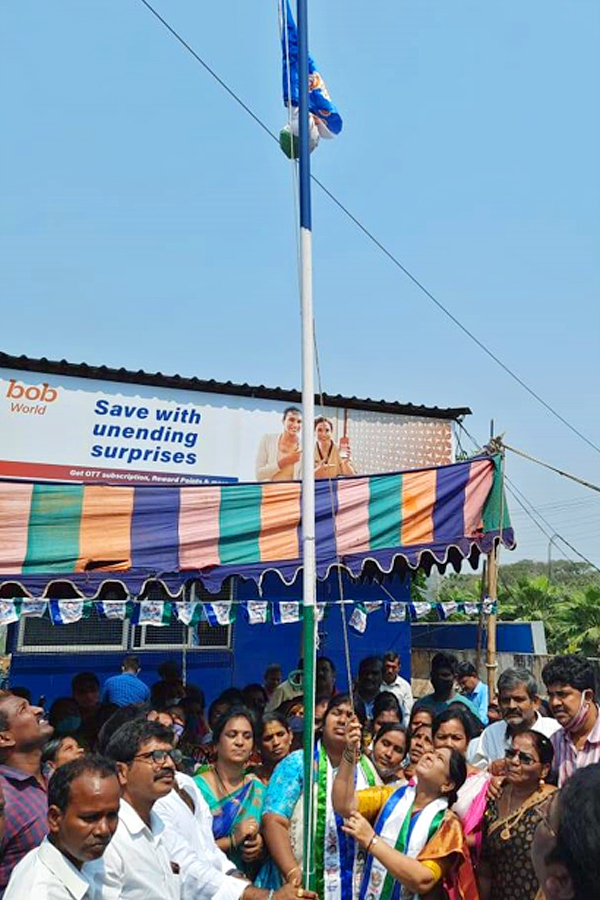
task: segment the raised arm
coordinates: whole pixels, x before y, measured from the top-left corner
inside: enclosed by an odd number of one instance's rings
[[[349,817],[342,829],[357,841],[359,845],[378,860],[384,866],[394,879],[400,882],[412,894],[416,894],[420,896],[427,895],[447,872],[451,866],[452,857],[427,865],[391,847],[387,843],[377,836],[373,828],[365,818],[355,811]]]
[[[358,719],[355,715],[348,724],[346,732],[346,746],[332,788],[332,802],[334,811],[346,819],[353,810],[357,808],[357,804],[355,788],[355,770],[357,761],[360,755],[362,739],[362,728]]]

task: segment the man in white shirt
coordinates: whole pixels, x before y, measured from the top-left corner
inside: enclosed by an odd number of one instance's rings
[[[212,817],[205,801],[192,779],[175,771],[175,764],[182,756],[174,747],[173,731],[158,723],[138,719],[124,725],[114,733],[106,749],[106,755],[116,761],[122,790],[119,825],[112,843],[103,860],[103,871],[96,877],[101,883],[101,896],[92,900],[240,900],[268,900],[269,891],[253,887],[246,879],[234,875],[235,867],[215,844],[212,832]],[[316,894],[288,883],[274,893],[275,900],[296,900],[300,895],[307,900],[316,900]]]
[[[499,760],[504,761],[506,749],[511,746],[512,738],[517,734],[529,729],[540,732],[549,738],[561,726],[553,719],[541,716],[538,712],[539,703],[538,686],[532,674],[524,668],[506,669],[498,679],[498,692],[499,704],[503,717],[502,721],[493,723],[485,728],[479,738],[471,742],[467,755],[468,761],[477,767],[484,768]]]
[[[192,778],[177,772],[173,790],[158,801],[155,806],[155,811],[163,821],[165,828],[165,841],[174,862],[179,863],[182,882],[182,898],[193,898],[197,900],[239,900],[250,882],[235,875],[235,866],[216,844],[212,831],[212,817],[207,803]],[[178,845],[172,846],[170,839],[177,835]],[[186,852],[181,854],[182,847]]]
[[[173,731],[159,723],[137,719],[121,726],[111,738],[106,749],[106,756],[116,763],[121,792],[121,801],[118,826],[112,842],[104,856],[102,871],[95,874],[101,900],[181,900],[181,880],[178,867],[173,861],[165,840],[165,825],[153,809],[155,803],[171,791],[175,780],[174,754],[180,755],[173,748]]]
[[[383,666],[383,678],[380,691],[388,691],[394,694],[399,703],[403,717],[403,721],[407,726],[414,701],[411,686],[409,682],[400,676],[401,663],[399,654],[395,651],[391,650],[384,653],[382,658]]]
[[[29,852],[13,870],[3,900],[22,900],[27,897],[37,900],[95,900],[97,895],[93,883],[93,879],[82,871],[83,865],[92,873],[103,855],[118,825],[120,792],[115,765],[100,757],[80,757],[58,768],[48,786],[48,822],[49,834],[39,846]]]
[[[182,900],[268,900],[269,891],[255,887],[237,872],[233,864],[217,846],[212,831],[212,816],[204,797],[192,778],[182,773],[177,773],[173,791],[157,802],[154,808],[165,824],[165,842],[171,854],[171,859],[180,865]],[[294,884],[286,884],[274,893],[275,900],[296,900],[299,888]],[[308,891],[303,891],[304,900],[316,900],[315,895]]]

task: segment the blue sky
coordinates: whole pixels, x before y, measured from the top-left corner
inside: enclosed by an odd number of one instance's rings
[[[270,385],[300,386],[300,368],[294,208],[290,167],[276,146],[145,9],[140,0],[21,0],[0,5],[0,78],[4,121],[0,141],[0,346],[7,352]],[[312,155],[313,171],[428,289],[564,416],[599,445],[600,317],[600,4],[595,0],[453,0],[309,0],[311,48],[345,121],[344,134]],[[600,456],[535,403],[426,299],[317,189],[313,211],[316,319],[325,391],[432,405],[472,407],[468,430],[486,438],[491,417],[509,443],[597,483],[600,479]],[[154,0],[155,6],[273,131],[286,119],[281,102],[276,0]],[[507,473],[559,533],[600,566],[600,501],[598,495],[511,456]],[[547,556],[548,541],[512,502],[520,548],[502,560]]]

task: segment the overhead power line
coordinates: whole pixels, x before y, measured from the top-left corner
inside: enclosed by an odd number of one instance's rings
[[[512,452],[553,472],[569,479],[599,493],[600,493],[600,486],[553,466],[533,456],[502,442],[504,448]]]
[[[414,276],[394,255],[316,176],[311,175],[311,179],[321,190],[394,265],[401,270],[412,283],[496,364],[552,415],[599,454],[600,447],[578,429],[520,377],[465,325]],[[139,0],[205,70],[254,121],[272,140],[279,144],[279,138],[239,96],[160,14],[147,0]]]

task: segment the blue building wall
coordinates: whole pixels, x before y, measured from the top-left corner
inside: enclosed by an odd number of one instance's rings
[[[264,670],[270,662],[280,662],[285,673],[296,668],[301,649],[301,623],[251,625],[241,616],[233,627],[233,646],[231,651],[189,651],[187,655],[187,680],[202,687],[209,703],[225,688],[233,685],[240,686],[253,682],[262,683]],[[110,676],[119,672],[124,652],[16,653],[12,657],[9,681],[10,686],[22,685],[30,689],[34,702],[43,695],[49,705],[56,697],[69,695],[72,676],[81,671],[93,671],[102,683]],[[366,634],[358,635],[350,631],[349,638],[352,674],[356,674],[359,662],[363,657],[393,648],[401,654],[403,673],[410,673],[410,623],[389,624],[382,610],[370,614]],[[347,686],[346,667],[339,611],[336,607],[320,625],[319,653],[332,659],[338,672],[337,685],[343,691]],[[181,664],[181,651],[161,651],[134,651],[142,661],[141,679],[149,685],[158,680],[157,666],[168,658]]]
[[[422,623],[412,625],[412,647],[422,649],[457,650],[475,649],[477,645],[477,623]],[[538,648],[535,638],[534,626],[540,623],[522,622],[497,622],[497,652],[503,652],[529,654],[546,652],[545,648]],[[487,632],[483,629],[482,646],[486,646]]]
[[[301,623],[250,625],[244,612],[240,609],[233,629],[231,650],[190,650],[187,654],[187,680],[202,687],[209,703],[224,689],[233,685],[240,686],[254,682],[262,683],[265,667],[272,662],[280,662],[285,674],[296,668],[301,650]],[[158,679],[157,666],[168,658],[182,664],[181,650],[134,650],[114,652],[99,651],[73,652],[23,652],[16,649],[17,626],[9,626],[9,648],[12,653],[9,686],[22,685],[30,689],[34,701],[44,695],[47,705],[57,697],[70,694],[72,676],[80,671],[94,671],[101,684],[110,676],[118,673],[125,652],[134,653],[140,657],[142,664],[141,679],[150,686]],[[363,657],[395,649],[401,656],[403,674],[409,679],[411,630],[410,622],[388,623],[384,608],[369,613],[366,632],[362,636],[348,629],[352,674],[356,675],[359,662]],[[338,672],[337,689],[346,690],[347,681],[343,634],[339,605],[332,605],[319,626],[318,652],[331,658]],[[354,585],[345,579],[345,597],[364,602],[382,599],[381,587],[368,584]],[[265,597],[283,600],[300,599],[300,583],[287,588],[272,580],[265,583]],[[338,596],[337,578],[319,586],[319,600],[335,601]],[[407,600],[410,588],[408,583],[395,582],[387,588],[397,600]]]

